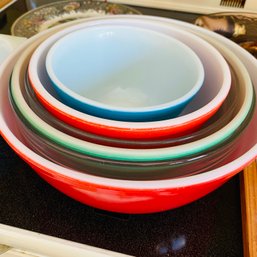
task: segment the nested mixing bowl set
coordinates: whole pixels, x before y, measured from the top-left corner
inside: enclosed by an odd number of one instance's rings
[[[255,103],[257,82],[257,60],[236,44],[217,34],[187,23],[170,19],[148,16],[116,15],[93,18],[66,23],[40,33],[28,39],[5,60],[0,69],[1,86],[0,103],[0,121],[1,135],[19,156],[27,162],[40,176],[57,189],[69,196],[90,206],[110,211],[125,213],[147,213],[163,211],[181,206],[196,200],[217,188],[255,159],[257,155],[257,111]]]

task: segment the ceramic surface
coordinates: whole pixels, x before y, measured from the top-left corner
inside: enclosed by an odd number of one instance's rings
[[[142,164],[136,162],[136,158],[131,158],[122,162],[118,162],[111,158],[108,162],[105,157],[96,151],[93,155],[90,151],[90,143],[69,136],[56,129],[46,122],[44,118],[39,115],[37,111],[35,113],[33,106],[31,109],[31,100],[25,97],[24,78],[26,75],[26,68],[30,59],[30,55],[34,52],[29,48],[20,58],[15,66],[12,77],[11,86],[11,92],[15,104],[20,112],[22,117],[36,133],[42,136],[42,140],[28,133],[24,136],[28,139],[33,137],[33,148],[46,156],[50,156],[52,161],[90,173],[105,176],[119,178],[139,178],[143,179],[164,178],[176,176],[183,176],[186,174],[192,174],[204,171],[208,165],[216,165],[222,161],[225,156],[230,154],[233,149],[229,149],[227,144],[240,133],[248,122],[243,122],[239,127],[220,144],[210,144],[208,148],[203,151],[178,157],[173,156],[165,162],[153,162],[156,160],[147,159],[147,163],[142,161]],[[231,118],[228,123],[221,126],[220,130],[236,118],[241,109],[246,97],[246,92],[245,87],[247,83],[242,74],[242,67],[233,63],[235,71],[233,76],[237,76],[236,81],[236,92],[239,97],[236,97],[236,107]],[[190,149],[190,143],[176,146],[165,149],[177,153],[180,149],[186,146]],[[74,145],[80,143],[84,148],[88,147],[88,152],[79,153],[76,148],[71,147]],[[133,153],[140,152],[136,149],[124,149],[128,155],[130,150]],[[56,138],[61,135],[65,140],[62,142],[56,142]],[[95,145],[99,151],[104,151],[103,146],[99,145]],[[151,150],[155,154],[161,150],[155,148]],[[105,148],[106,153],[111,152],[113,148]],[[192,141],[196,145],[200,141]],[[211,138],[212,134],[206,135]],[[34,48],[37,46],[33,45],[30,47]],[[220,133],[219,130],[214,133]],[[118,153],[120,149],[116,148]],[[189,170],[190,163],[192,166]],[[95,158],[100,156],[100,159]],[[140,150],[142,152],[147,150]]]
[[[99,135],[81,130],[68,124],[57,118],[48,111],[44,107],[37,98],[30,84],[27,73],[24,76],[24,90],[22,90],[23,96],[26,101],[32,110],[34,112],[43,120],[56,129],[69,135],[89,142],[117,147],[144,149],[151,148],[156,148],[179,145],[191,142],[205,137],[219,130],[234,118],[240,107],[240,100],[241,94],[237,93],[241,91],[239,86],[237,77],[231,66],[232,82],[230,92],[217,112],[199,129],[186,135],[170,138],[163,138],[150,140],[136,140],[118,139]]]
[[[161,34],[156,31],[128,26],[116,25],[99,25],[73,31],[54,42],[50,36],[34,53],[41,52],[52,43],[46,57],[46,70],[54,88],[63,103],[82,112],[99,117],[124,121],[153,121],[176,117],[199,91],[204,81],[204,67],[199,58],[191,48],[170,35]],[[32,59],[42,58],[42,54],[33,54]],[[35,59],[34,63],[39,62]]]
[[[95,158],[66,149],[53,142],[43,135],[40,135],[30,124],[15,104],[15,100],[11,102],[17,117],[17,125],[21,134],[26,141],[26,144],[37,153],[49,160],[50,160],[63,166],[87,173],[110,178],[142,180],[163,179],[187,176],[200,173],[215,167],[219,167],[221,163],[234,153],[239,146],[236,143],[239,136],[245,128],[250,120],[252,115],[251,111],[243,124],[223,143],[217,147],[215,146],[201,154],[189,156],[179,159],[155,162],[127,162],[107,160],[99,158]],[[22,95],[20,95],[28,104],[33,112],[45,121],[49,114],[42,117],[39,104],[31,101],[34,97],[30,94],[25,94],[29,91],[24,80],[20,85]],[[243,101],[243,91],[240,85],[241,80],[232,69],[234,94],[230,96],[237,104]],[[26,70],[25,62],[20,71],[20,76],[23,77]],[[241,106],[236,105],[232,112],[234,117]],[[229,112],[224,114],[227,118]],[[26,58],[28,63],[29,57]],[[253,109],[255,100],[253,103]],[[12,95],[10,96],[12,100]]]
[[[206,195],[220,186],[240,171],[257,157],[257,134],[255,133],[257,128],[257,107],[255,107],[253,116],[249,125],[239,139],[240,148],[232,157],[228,158],[224,164],[217,168],[194,176],[176,179],[161,180],[155,181],[138,181],[120,180],[99,178],[68,169],[47,160],[29,149],[25,144],[13,120],[13,115],[8,97],[8,84],[12,69],[18,59],[21,52],[27,48],[33,41],[27,41],[20,50],[14,54],[0,71],[1,84],[0,105],[0,126],[2,135],[7,142],[20,156],[32,166],[38,174],[53,186],[62,192],[75,199],[83,203],[94,207],[112,211],[127,213],[146,213],[162,211],[178,207],[189,203]],[[155,22],[169,24],[187,30],[191,31],[210,41],[214,45],[218,45],[222,44],[224,48],[232,49],[240,59],[246,67],[250,75],[256,90],[257,90],[257,78],[256,74],[257,64],[256,59],[238,46],[232,43],[228,40],[216,34],[189,24],[169,19],[148,17],[145,16],[144,19]],[[47,36],[47,34],[41,34],[40,37]]]
[[[13,101],[12,106],[16,115],[17,125],[19,128],[21,134],[25,140],[26,145],[32,149],[36,153],[53,162],[65,167],[89,174],[96,175],[101,177],[130,180],[145,180],[168,179],[195,175],[218,167],[236,152],[240,146],[237,142],[240,135],[242,133],[252,117],[252,110],[245,121],[235,132],[231,137],[218,147],[214,147],[203,153],[198,155],[194,155],[179,159],[155,162],[127,162],[107,160],[99,158],[95,158],[77,153],[71,150],[63,148],[43,136],[40,135],[26,122]]]
[[[218,110],[228,94],[231,83],[231,76],[228,64],[220,53],[208,43],[193,35],[173,28],[145,23],[141,23],[140,27],[159,31],[165,34],[175,37],[192,48],[197,54],[203,63],[205,71],[205,77],[204,84],[196,96],[186,107],[180,116],[175,118],[152,122],[126,122],[110,120],[97,117],[77,111],[62,103],[54,91],[48,76],[45,71],[45,57],[50,46],[50,42],[43,42],[43,44],[49,43],[48,47],[41,48],[42,52],[36,50],[29,66],[29,75],[31,83],[37,96],[47,109],[59,118],[75,127],[97,134],[118,138],[137,139],[137,140],[158,138],[165,137],[173,137],[178,135],[185,134],[197,129],[212,116]],[[75,29],[79,29],[92,26],[103,25],[100,21],[91,23],[83,24],[56,33],[51,39],[57,39]],[[136,19],[122,22],[117,20],[110,21],[106,20],[104,25],[124,25],[138,27]],[[34,57],[42,54],[42,57]]]
[[[112,161],[96,158],[75,153],[69,150],[66,150],[44,138],[40,137],[37,133],[29,129],[22,123],[17,122],[21,130],[21,133],[25,140],[26,145],[32,149],[36,153],[51,161],[64,167],[88,174],[95,175],[100,177],[127,180],[149,180],[178,178],[202,173],[211,169],[217,168],[221,165],[238,150],[237,138],[243,130],[240,127],[236,134],[236,135],[216,149],[217,148],[212,149],[205,153],[197,156],[190,156],[179,160],[158,162],[144,163],[131,163],[119,161]]]
[[[251,107],[253,90],[250,78],[245,68],[235,54],[228,49],[224,49],[221,45],[219,49],[233,66],[237,73],[241,74],[243,94],[244,100],[242,101],[240,109],[236,115],[228,124],[212,134],[206,137],[187,144],[172,147],[149,149],[132,149],[109,147],[91,143],[73,138],[58,131],[44,122],[27,108],[21,96],[20,88],[13,85],[18,85],[20,80],[19,75],[20,74],[19,69],[25,64],[22,64],[22,59],[26,58],[27,53],[34,50],[28,48],[28,52],[24,54],[15,68],[12,78],[11,87],[13,91],[13,95],[17,105],[32,126],[41,134],[49,138],[56,143],[66,148],[94,157],[99,157],[105,159],[125,161],[136,162],[171,160],[185,157],[189,155],[202,153],[207,150],[216,145],[217,146],[232,135],[237,128],[245,119]],[[32,75],[33,77],[33,68],[40,71],[42,66],[44,65],[44,61],[42,60],[41,66],[35,67],[31,61],[30,64]],[[207,96],[210,91],[210,87],[207,87]],[[42,73],[44,83],[45,85],[45,78]],[[155,29],[161,28],[163,26],[158,26]],[[171,29],[170,34],[175,32]],[[47,100],[50,97],[46,97],[43,99]],[[141,26],[139,22],[137,26]],[[44,51],[48,51],[46,47]],[[214,76],[210,76],[210,80]],[[61,112],[65,112],[63,108]],[[34,46],[35,49],[38,46]]]
[[[124,14],[142,14],[135,9],[128,6],[112,3],[103,2],[99,1],[93,1],[89,0],[85,1],[76,0],[74,1],[60,1],[49,4],[43,5],[28,12],[18,18],[13,24],[11,28],[11,34],[15,36],[28,38],[40,32],[60,24],[74,20],[79,19],[90,17],[107,15]]]

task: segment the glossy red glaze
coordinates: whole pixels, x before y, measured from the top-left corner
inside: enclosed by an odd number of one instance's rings
[[[114,212],[134,214],[153,213],[167,210],[179,207],[194,201],[204,196],[217,188],[227,181],[228,178],[224,178],[219,180],[198,185],[194,185],[185,187],[157,190],[133,190],[103,186],[89,183],[81,182],[75,180],[67,177],[60,176],[60,174],[45,169],[41,169],[36,166],[31,165],[36,172],[45,180],[54,187],[70,197],[80,202],[96,208]]]
[[[41,164],[35,159],[31,159],[29,154],[27,154],[19,149],[7,138],[3,135],[4,138],[13,150],[37,172],[37,174],[54,187],[68,196],[82,203],[90,206],[108,211],[115,212],[133,214],[139,214],[159,212],[177,208],[190,203],[206,195],[221,186],[254,160],[255,156],[243,164],[219,177],[202,182],[190,184],[178,187],[174,186],[173,187],[158,188],[158,184],[155,189],[120,187],[109,185],[93,183],[85,180],[76,179],[60,173],[56,170],[51,169]]]
[[[222,103],[214,108],[209,112],[202,116],[189,122],[180,124],[176,126],[171,126],[151,128],[144,129],[140,128],[123,128],[111,126],[95,123],[85,120],[83,120],[64,112],[53,105],[41,96],[31,81],[30,82],[33,88],[39,101],[43,104],[46,109],[59,119],[66,123],[71,125],[82,130],[101,135],[115,138],[134,139],[143,139],[160,138],[173,136],[184,135],[192,132],[198,129],[202,125],[211,117],[215,114],[220,107]]]
[[[36,160],[33,160],[14,146],[6,137],[5,139],[15,152],[35,170],[39,176],[54,187],[68,196],[82,203],[90,206],[108,211],[115,212],[133,214],[151,213],[164,211],[176,208],[192,202],[206,195],[219,187],[242,169],[242,167],[216,179],[201,183],[193,184],[181,187],[159,188],[153,189],[123,188],[93,183],[72,178],[57,172],[39,164]]]

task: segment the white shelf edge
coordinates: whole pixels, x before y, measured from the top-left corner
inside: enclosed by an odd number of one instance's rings
[[[253,12],[257,13],[257,7],[256,10],[248,9],[246,4],[246,8],[235,8],[222,6],[206,5],[194,4],[194,2],[193,1],[181,2],[180,0],[176,1],[161,0],[155,1],[157,0],[136,0],[138,1],[132,0],[111,0],[110,2],[122,4],[125,4],[137,6],[154,8],[170,10],[177,11],[188,12],[193,13],[206,14],[218,12]]]
[[[16,249],[15,254],[20,253],[25,253],[29,256],[33,256],[66,257],[74,256],[79,257],[130,257],[127,255],[95,247],[74,242],[34,232],[2,224],[0,224],[0,244]],[[8,255],[4,256],[3,254],[7,254],[8,250],[0,256],[9,257]],[[12,249],[8,251],[10,252],[12,250],[12,255],[14,252]]]
[[[17,1],[18,0],[13,0],[11,1],[5,5],[1,8],[0,9],[0,13],[4,11],[6,9],[11,5]]]

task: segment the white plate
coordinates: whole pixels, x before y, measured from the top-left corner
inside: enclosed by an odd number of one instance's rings
[[[40,32],[60,24],[68,22],[73,20],[98,16],[118,14],[142,14],[135,9],[131,7],[119,4],[110,3],[98,1],[92,1],[74,0],[76,1],[65,0],[43,5],[28,12],[19,17],[13,24],[11,28],[11,34],[15,36],[20,36],[28,38]]]

